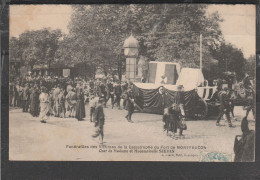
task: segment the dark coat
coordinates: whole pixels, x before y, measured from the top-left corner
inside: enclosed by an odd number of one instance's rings
[[[228,94],[223,91],[220,91],[218,95],[219,95],[220,108],[222,109],[226,109],[229,108],[229,102],[230,102]]]
[[[240,140],[237,140],[237,136],[235,139],[234,147],[235,157],[234,161],[237,162],[250,162],[254,161],[255,151],[255,131],[251,130],[246,133],[243,134]]]
[[[100,96],[102,95],[100,94],[105,94],[106,92],[105,86],[102,82],[99,86],[99,91],[98,89],[99,95]]]
[[[79,120],[81,120],[86,116],[85,111],[84,97],[84,93],[83,93],[82,89],[78,88],[77,90],[76,88],[76,96],[77,100],[76,107],[76,118]]]
[[[113,84],[111,83],[107,83],[107,87],[106,88],[108,92],[113,92]]]
[[[168,126],[168,130],[173,132],[175,133],[177,132],[177,128],[181,129],[180,128],[180,118],[179,118],[181,114],[180,113],[180,112],[175,110],[172,107],[168,108],[168,114],[166,114],[163,116],[163,120],[165,123],[164,129],[165,128],[166,130]]]
[[[134,99],[132,92],[129,92],[129,91],[125,93],[126,98],[125,96],[125,98],[127,102],[126,104],[126,108],[130,111],[134,111],[134,102],[132,102],[132,99]]]
[[[34,116],[35,116],[39,115],[40,107],[39,108],[40,103],[39,99],[40,91],[38,89],[34,89],[31,93],[30,102],[30,113]]]
[[[114,90],[114,94],[119,95],[121,95],[122,92],[121,87],[120,85],[115,85],[113,89]]]
[[[98,105],[95,109],[94,114],[94,120],[96,128],[98,125],[99,127],[104,125],[105,119],[105,117],[102,105]]]

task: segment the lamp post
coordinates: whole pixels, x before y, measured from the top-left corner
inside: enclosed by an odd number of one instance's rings
[[[131,36],[127,38],[124,42],[123,49],[124,47],[124,53],[126,57],[126,79],[132,82],[135,82],[136,80],[136,71],[137,73],[136,63],[137,59],[136,59],[138,55],[138,49],[139,45],[137,40],[131,35]]]

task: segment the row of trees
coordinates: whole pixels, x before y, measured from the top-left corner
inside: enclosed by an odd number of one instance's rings
[[[33,68],[34,65],[38,65],[45,64],[50,65],[55,60],[55,56],[59,47],[62,35],[61,30],[42,29],[42,30],[31,31],[27,31],[23,33],[18,37],[20,38],[12,37],[10,40],[10,58],[15,60],[18,59],[24,64]]]
[[[20,35],[20,38],[12,38],[10,42],[11,57],[19,57],[27,64],[31,66],[38,64],[62,63],[64,64],[84,62],[93,67],[99,68],[106,74],[113,73],[124,59],[122,48],[124,40],[132,33],[138,40],[140,45],[139,50],[141,55],[151,61],[168,61],[179,62],[184,67],[199,67],[200,42],[199,35],[203,35],[203,68],[206,78],[217,78],[221,72],[227,71],[235,71],[241,78],[246,70],[245,66],[247,62],[244,57],[242,51],[225,42],[220,29],[219,24],[222,20],[217,12],[206,16],[207,5],[183,4],[154,4],[148,5],[136,4],[134,5],[87,5],[89,6],[76,5],[72,6],[73,11],[70,22],[68,35],[62,35],[60,30],[55,30],[45,29],[37,31],[28,31]]]

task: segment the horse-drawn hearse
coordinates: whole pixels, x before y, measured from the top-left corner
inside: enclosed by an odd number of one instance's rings
[[[165,108],[170,107],[174,101],[174,95],[177,90],[177,86],[181,85],[184,87],[183,92],[184,96],[185,114],[187,118],[192,120],[201,119],[205,118],[206,116],[217,115],[219,111],[219,104],[216,97],[217,89],[217,84],[212,85],[214,86],[209,86],[203,75],[201,69],[189,68],[182,68],[181,70],[179,63],[159,62],[150,62],[149,65],[148,75],[147,79],[145,83],[134,83],[132,87],[136,105],[140,111],[150,113],[163,114]],[[232,97],[236,105],[248,106],[250,103],[247,101],[246,96],[240,96],[241,91],[234,90],[232,93]],[[240,104],[236,103],[240,101]]]

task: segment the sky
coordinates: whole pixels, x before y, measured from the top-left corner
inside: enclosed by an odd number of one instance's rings
[[[209,14],[218,11],[218,12],[224,21],[220,23],[220,25],[224,38],[227,42],[232,44],[243,51],[245,57],[247,58],[251,55],[255,54],[255,29],[256,31],[255,24],[256,20],[255,19],[256,15],[255,6],[253,5],[209,5],[207,12]],[[10,37],[14,36],[17,37],[22,33],[28,30],[38,30],[44,28],[61,29],[63,33],[68,34],[68,29],[67,27],[70,21],[72,10],[69,5],[11,5],[10,10]]]

